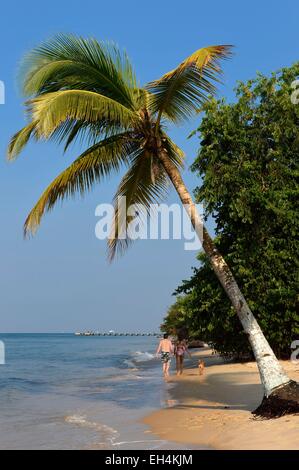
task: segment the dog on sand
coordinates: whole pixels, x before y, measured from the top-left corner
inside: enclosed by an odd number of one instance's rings
[[[204,373],[205,364],[203,360],[199,360],[198,365],[199,375],[203,375]]]

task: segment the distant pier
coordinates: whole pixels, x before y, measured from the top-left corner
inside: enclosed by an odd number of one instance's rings
[[[111,336],[115,337],[126,336],[141,336],[146,337],[144,336],[152,337],[156,337],[160,336],[160,333],[154,333],[156,332],[148,333],[144,333],[136,332],[134,333],[130,332],[122,333],[111,331],[107,332],[93,331],[85,331],[83,332],[75,332],[74,334],[77,336]]]

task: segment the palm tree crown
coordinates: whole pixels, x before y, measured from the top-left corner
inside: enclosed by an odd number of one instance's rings
[[[126,171],[116,191],[115,203],[119,196],[125,196],[127,205],[142,204],[147,208],[154,202],[159,202],[165,195],[169,182],[169,177],[159,156],[162,148],[168,159],[179,169],[183,163],[183,153],[164,131],[167,121],[177,123],[190,117],[215,90],[215,85],[221,74],[220,59],[230,57],[232,46],[225,45],[211,46],[199,49],[173,70],[143,87],[139,86],[128,57],[113,44],[100,43],[93,39],[85,39],[70,35],[60,35],[30,52],[24,59],[21,69],[24,94],[28,97],[25,105],[30,122],[12,137],[8,150],[8,159],[15,159],[30,139],[53,139],[64,144],[65,151],[76,139],[83,139],[87,149],[49,185],[27,217],[24,228],[25,234],[35,233],[45,212],[51,210],[58,200],[62,200],[78,192],[82,194],[107,175],[126,167]],[[130,239],[120,237],[119,219],[116,208],[114,220],[114,236],[109,239],[110,259],[119,251],[124,251]],[[126,216],[125,225],[129,222]]]

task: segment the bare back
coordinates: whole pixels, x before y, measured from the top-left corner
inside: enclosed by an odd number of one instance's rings
[[[159,344],[159,346],[157,352],[167,352],[172,353],[173,351],[173,347],[172,342],[168,339],[162,339]]]

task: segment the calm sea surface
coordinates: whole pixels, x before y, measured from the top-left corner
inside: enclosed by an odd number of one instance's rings
[[[169,385],[162,381],[160,363],[154,356],[158,338],[148,337],[77,337],[71,334],[0,334],[0,340],[5,343],[6,355],[6,365],[0,365],[0,449],[143,449],[180,448],[179,445],[162,441],[150,432],[140,421],[142,417],[155,409],[172,405],[169,395]]]

